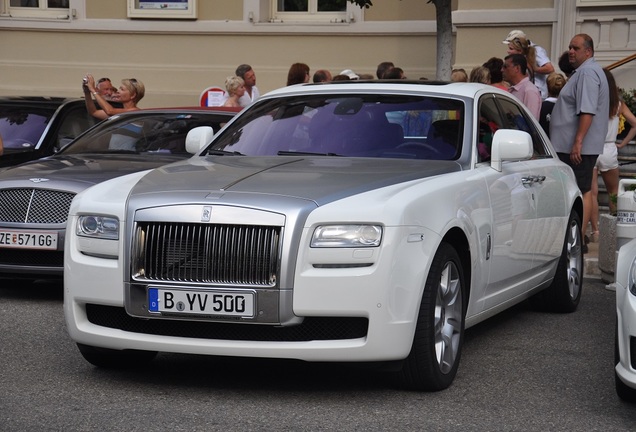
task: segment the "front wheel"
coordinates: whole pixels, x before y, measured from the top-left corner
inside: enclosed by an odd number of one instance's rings
[[[87,361],[95,366],[103,368],[124,369],[136,368],[144,365],[156,358],[157,352],[153,351],[127,350],[117,350],[91,346],[78,343],[77,345],[81,354]]]
[[[583,242],[581,231],[581,224],[579,214],[573,211],[569,219],[561,255],[559,260],[554,278],[550,286],[531,298],[531,303],[537,310],[570,313],[577,309],[582,293],[584,273],[584,264],[582,248]]]
[[[447,243],[442,243],[433,260],[426,282],[418,316],[413,344],[410,354],[404,361],[399,376],[401,383],[407,388],[415,390],[436,391],[448,388],[453,381],[458,369],[463,341],[464,327],[464,277],[461,261],[455,249]]]

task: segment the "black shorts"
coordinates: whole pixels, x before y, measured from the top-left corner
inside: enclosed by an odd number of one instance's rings
[[[592,184],[593,172],[598,156],[599,155],[581,155],[581,163],[574,165],[570,159],[570,153],[558,153],[559,159],[571,167],[575,175],[578,187],[583,194],[590,191]]]

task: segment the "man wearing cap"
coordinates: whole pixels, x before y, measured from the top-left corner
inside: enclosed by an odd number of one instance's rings
[[[511,31],[502,43],[507,45],[516,38],[524,38],[535,48],[536,54],[536,64],[532,65],[528,64],[528,67],[534,71],[534,83],[539,89],[541,93],[542,99],[546,99],[548,96],[547,83],[547,77],[550,73],[554,72],[554,68],[548,55],[546,50],[542,47],[531,42],[523,31],[518,29]]]
[[[354,72],[350,69],[345,69],[347,70],[343,70],[339,75],[344,75],[348,76],[350,80],[358,80],[359,78],[359,76]]]

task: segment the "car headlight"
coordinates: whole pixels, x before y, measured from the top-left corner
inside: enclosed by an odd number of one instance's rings
[[[628,287],[630,292],[634,295],[636,295],[636,256],[632,261],[629,271],[628,276]]]
[[[101,239],[118,240],[119,232],[119,221],[117,218],[113,217],[94,215],[83,215],[78,217],[78,222],[76,228],[76,235],[83,237],[87,237]]]
[[[320,248],[333,247],[331,248],[346,247],[378,247],[381,242],[383,230],[381,226],[377,225],[357,224],[349,225],[330,225],[320,226],[315,229],[311,242],[311,247]]]

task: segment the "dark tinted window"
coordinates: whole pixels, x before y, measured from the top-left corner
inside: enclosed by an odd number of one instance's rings
[[[0,109],[0,137],[2,135],[4,150],[28,150],[32,149],[36,146],[45,130],[54,112],[54,109],[45,109],[30,107],[8,106]]]
[[[550,157],[538,132],[534,124],[526,114],[517,105],[508,99],[500,98],[498,100],[502,111],[504,123],[503,127],[509,129],[515,129],[524,131],[529,133],[532,137],[535,157]]]
[[[138,113],[130,115],[123,115],[113,117],[91,130],[60,152],[64,154],[117,152],[154,153],[172,154],[185,153],[185,138],[190,130],[199,126],[211,126],[216,133],[221,128],[222,124],[228,121],[232,116],[198,113],[187,114],[183,113],[165,114]]]
[[[280,98],[260,102],[230,126],[213,145],[213,149],[240,153],[246,155],[261,155],[266,156],[296,154],[311,154],[356,157],[401,158],[414,159],[456,159],[462,152],[464,106],[462,101],[442,98],[387,95],[343,95],[333,96],[315,96]]]

